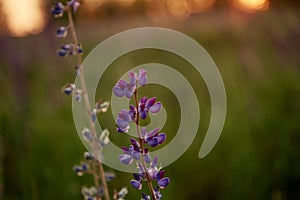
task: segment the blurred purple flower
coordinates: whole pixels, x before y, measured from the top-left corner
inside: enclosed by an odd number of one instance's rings
[[[77,10],[80,5],[80,1],[79,3],[78,0],[70,0],[68,3],[69,6],[73,8],[73,13],[76,13]]]
[[[58,18],[56,17],[61,17],[63,15],[64,11],[65,11],[64,6],[61,2],[57,2],[52,6],[51,10],[51,14],[55,17]]]
[[[58,38],[62,38],[66,37],[68,32],[67,33],[67,28],[63,26],[61,26],[61,27],[57,29],[56,33],[56,37]]]

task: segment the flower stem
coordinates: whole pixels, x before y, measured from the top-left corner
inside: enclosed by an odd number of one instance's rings
[[[82,55],[77,53],[79,71],[79,75],[81,87],[83,93],[82,93],[87,111],[87,113],[89,116],[90,129],[92,134],[95,139],[97,136],[95,125],[90,116],[92,111],[91,108],[90,102],[87,91],[86,85],[83,68],[82,65]],[[104,171],[102,163],[99,160],[98,164],[99,166],[98,168],[104,193],[104,197],[106,200],[110,200],[110,198]],[[70,5],[67,10],[69,23],[70,28],[72,35],[73,40],[76,45],[79,43],[73,20],[72,11]],[[96,178],[95,181],[95,185],[97,188],[97,184],[99,186],[98,180]],[[92,144],[93,146],[96,144]]]
[[[138,107],[137,92],[137,88],[134,93],[134,98],[136,106],[137,113],[136,124],[136,128],[137,134],[139,138],[139,142],[141,149],[141,155],[142,165],[144,169],[146,176],[147,180],[147,184],[151,194],[153,200],[156,200],[153,187],[151,178],[148,172],[147,173],[147,169],[143,154],[144,150],[143,144],[143,140],[140,134],[139,123],[139,116]]]

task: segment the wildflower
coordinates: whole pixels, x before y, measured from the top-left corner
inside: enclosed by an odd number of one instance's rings
[[[89,152],[84,152],[84,157],[87,161],[91,160],[95,160],[95,157],[93,156],[94,155]]]
[[[123,97],[124,95],[128,98],[132,98],[131,97],[133,94],[136,88],[135,85],[132,85],[123,80],[120,80],[113,89],[114,94],[119,97]]]
[[[78,176],[81,176],[89,170],[89,164],[87,163],[83,163],[80,165],[76,165],[73,167],[73,171],[77,173]]]
[[[140,158],[140,147],[137,141],[132,138],[129,140],[131,141],[131,145],[127,148],[128,147],[121,147],[121,150],[122,148],[124,154],[121,154],[119,157],[120,162],[121,162],[128,165],[132,163],[133,159],[139,160]]]
[[[137,87],[137,82],[139,82],[141,86],[144,86],[147,82],[147,74],[146,70],[141,69],[138,76],[137,74],[133,72],[129,72],[129,80],[128,84],[125,80],[121,80],[114,86],[113,91],[116,96],[121,97],[126,96],[127,98],[131,98],[135,91]]]
[[[52,15],[57,18],[57,17],[61,17],[63,14],[65,10],[64,6],[61,2],[57,2],[52,6],[51,13]]]
[[[160,192],[159,187],[155,187],[157,188],[154,188],[154,193],[157,200],[161,200],[162,198],[162,194]]]
[[[76,13],[79,6],[80,6],[80,2],[77,1],[79,0],[72,0],[68,2],[68,5],[73,8],[73,13]]]
[[[140,85],[143,86],[147,83],[147,71],[143,69],[140,69],[139,73],[139,77],[138,77]]]
[[[71,83],[67,83],[67,84],[63,86],[62,91],[63,92],[68,95],[71,95],[75,89],[76,88],[75,84]]]
[[[129,124],[132,120],[131,116],[127,110],[122,110],[122,111],[118,113],[118,118],[116,120],[117,130],[118,132],[122,132],[127,133],[130,128],[130,125]]]
[[[151,147],[155,147],[163,143],[166,139],[166,134],[164,133],[159,133],[160,128],[156,128],[148,132],[146,132],[146,127],[143,127],[142,129],[141,136],[145,143],[149,143],[147,144],[151,146]]]
[[[59,56],[64,57],[68,57],[66,56],[73,55],[82,54],[83,52],[82,46],[80,44],[76,44],[70,43],[65,45],[64,45],[60,47],[60,48],[57,52]]]
[[[68,32],[67,33],[67,28],[63,26],[61,26],[58,30],[57,28],[56,35],[57,38],[62,38],[66,37]]]
[[[144,150],[143,154],[144,160],[146,163],[150,163],[151,161],[151,157],[150,157],[148,148],[144,148]]]
[[[153,97],[148,99],[147,97],[142,97],[139,103],[138,110],[142,119],[146,119],[147,115],[149,112],[153,114],[154,114],[158,113],[161,109],[162,106],[160,102],[156,102],[156,97]]]
[[[157,168],[157,157],[155,157],[150,165],[150,168],[147,169],[147,171],[149,175],[152,179],[157,181],[158,186],[162,189],[163,189],[169,185],[170,181],[171,180],[167,177],[164,177],[164,175],[165,171]]]

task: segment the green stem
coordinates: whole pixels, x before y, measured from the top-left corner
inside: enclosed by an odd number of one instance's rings
[[[145,162],[143,154],[144,150],[143,144],[143,140],[140,134],[139,123],[139,116],[138,107],[137,92],[137,88],[134,93],[134,97],[136,106],[137,113],[136,124],[136,128],[137,134],[139,138],[139,142],[141,149],[141,155],[142,165],[144,169],[146,175],[147,183],[149,189],[153,200],[156,200],[153,187],[151,178],[148,172],[147,171],[146,162]]]
[[[81,87],[83,93],[82,93],[87,111],[88,111],[90,127],[91,132],[94,138],[98,137],[97,136],[95,125],[90,116],[91,112],[92,112],[90,102],[87,91],[86,83],[82,64],[82,56],[83,55],[79,54],[77,55],[78,59],[79,75]],[[105,174],[102,163],[99,161],[98,163],[99,167],[98,167],[102,185],[104,193],[104,197],[106,200],[110,200],[110,198],[106,179]],[[72,12],[70,7],[69,6],[67,10],[68,16],[69,24],[73,40],[76,45],[79,44],[78,39],[73,20]],[[94,179],[96,188],[98,185],[99,187],[98,179]],[[91,144],[94,145],[96,144]]]

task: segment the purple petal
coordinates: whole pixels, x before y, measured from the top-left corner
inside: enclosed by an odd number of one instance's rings
[[[151,147],[156,147],[158,144],[158,140],[155,138],[152,139],[147,142]]]
[[[140,103],[146,103],[146,102],[148,98],[145,96],[140,99]]]
[[[158,139],[158,143],[161,144],[166,140],[166,134],[164,133],[162,133],[157,136],[155,137]]]
[[[122,146],[121,147],[121,148],[125,154],[129,154],[129,148]]]
[[[135,160],[139,160],[140,158],[140,152],[133,152],[133,155],[132,155]]]
[[[123,97],[125,93],[123,89],[122,89],[118,86],[114,86],[113,91],[114,94],[118,97]]]
[[[130,78],[129,82],[131,86],[136,86],[137,74],[133,72],[130,72],[129,75],[129,80]]]
[[[140,181],[143,179],[143,174],[137,173],[133,173],[133,177],[134,175],[135,180]]]
[[[161,128],[156,128],[150,131],[145,134],[145,140],[149,140],[148,139],[153,137],[157,135],[160,129]]]
[[[156,101],[156,97],[151,97],[153,98],[148,99],[145,104],[145,107],[149,108],[154,105],[155,101]]]
[[[125,96],[130,99],[132,96],[136,88],[135,86],[131,86],[129,83],[125,89]]]
[[[129,128],[129,123],[126,121],[120,118],[117,118],[116,123],[119,128],[127,130],[125,129]]]
[[[131,164],[133,160],[131,156],[126,154],[121,154],[123,155],[119,155],[119,157],[118,157],[121,163],[122,162],[123,164],[127,164],[127,165]]]
[[[162,106],[160,102],[155,103],[154,105],[150,107],[149,111],[153,114],[155,114],[161,110],[161,106]]]
[[[141,113],[140,111],[140,115],[141,119],[146,119],[147,115],[147,112],[146,111],[142,111]]]
[[[170,181],[171,180],[167,177],[165,178],[160,179],[158,182],[157,182],[160,188],[163,189],[169,185]]]
[[[152,168],[149,168],[147,171],[149,175],[152,179],[156,179],[156,178],[158,171],[156,167]]]
[[[159,180],[163,178],[164,176],[165,171],[164,170],[160,170],[157,174],[155,178],[157,180]]]
[[[141,137],[144,138],[146,133],[146,127],[143,127],[141,131]]]
[[[132,186],[136,189],[141,190],[142,189],[142,185],[139,181],[135,180],[131,180],[130,182]]]
[[[125,89],[127,85],[127,82],[125,80],[121,80],[117,83],[117,87],[118,85],[121,89]]]
[[[158,163],[158,156],[155,156],[153,160],[150,165],[152,167],[156,167]]]
[[[135,151],[140,151],[140,145],[139,144],[135,139],[131,138],[130,137],[130,141],[133,146]]]
[[[150,163],[151,162],[151,158],[149,154],[144,154],[144,160],[146,163]]]
[[[139,74],[139,81],[140,85],[144,86],[147,82],[147,71],[143,69],[140,69]]]
[[[123,110],[118,113],[119,118],[123,119],[123,120],[128,122],[128,123],[132,121],[131,117],[129,113],[129,111],[125,110]]]

